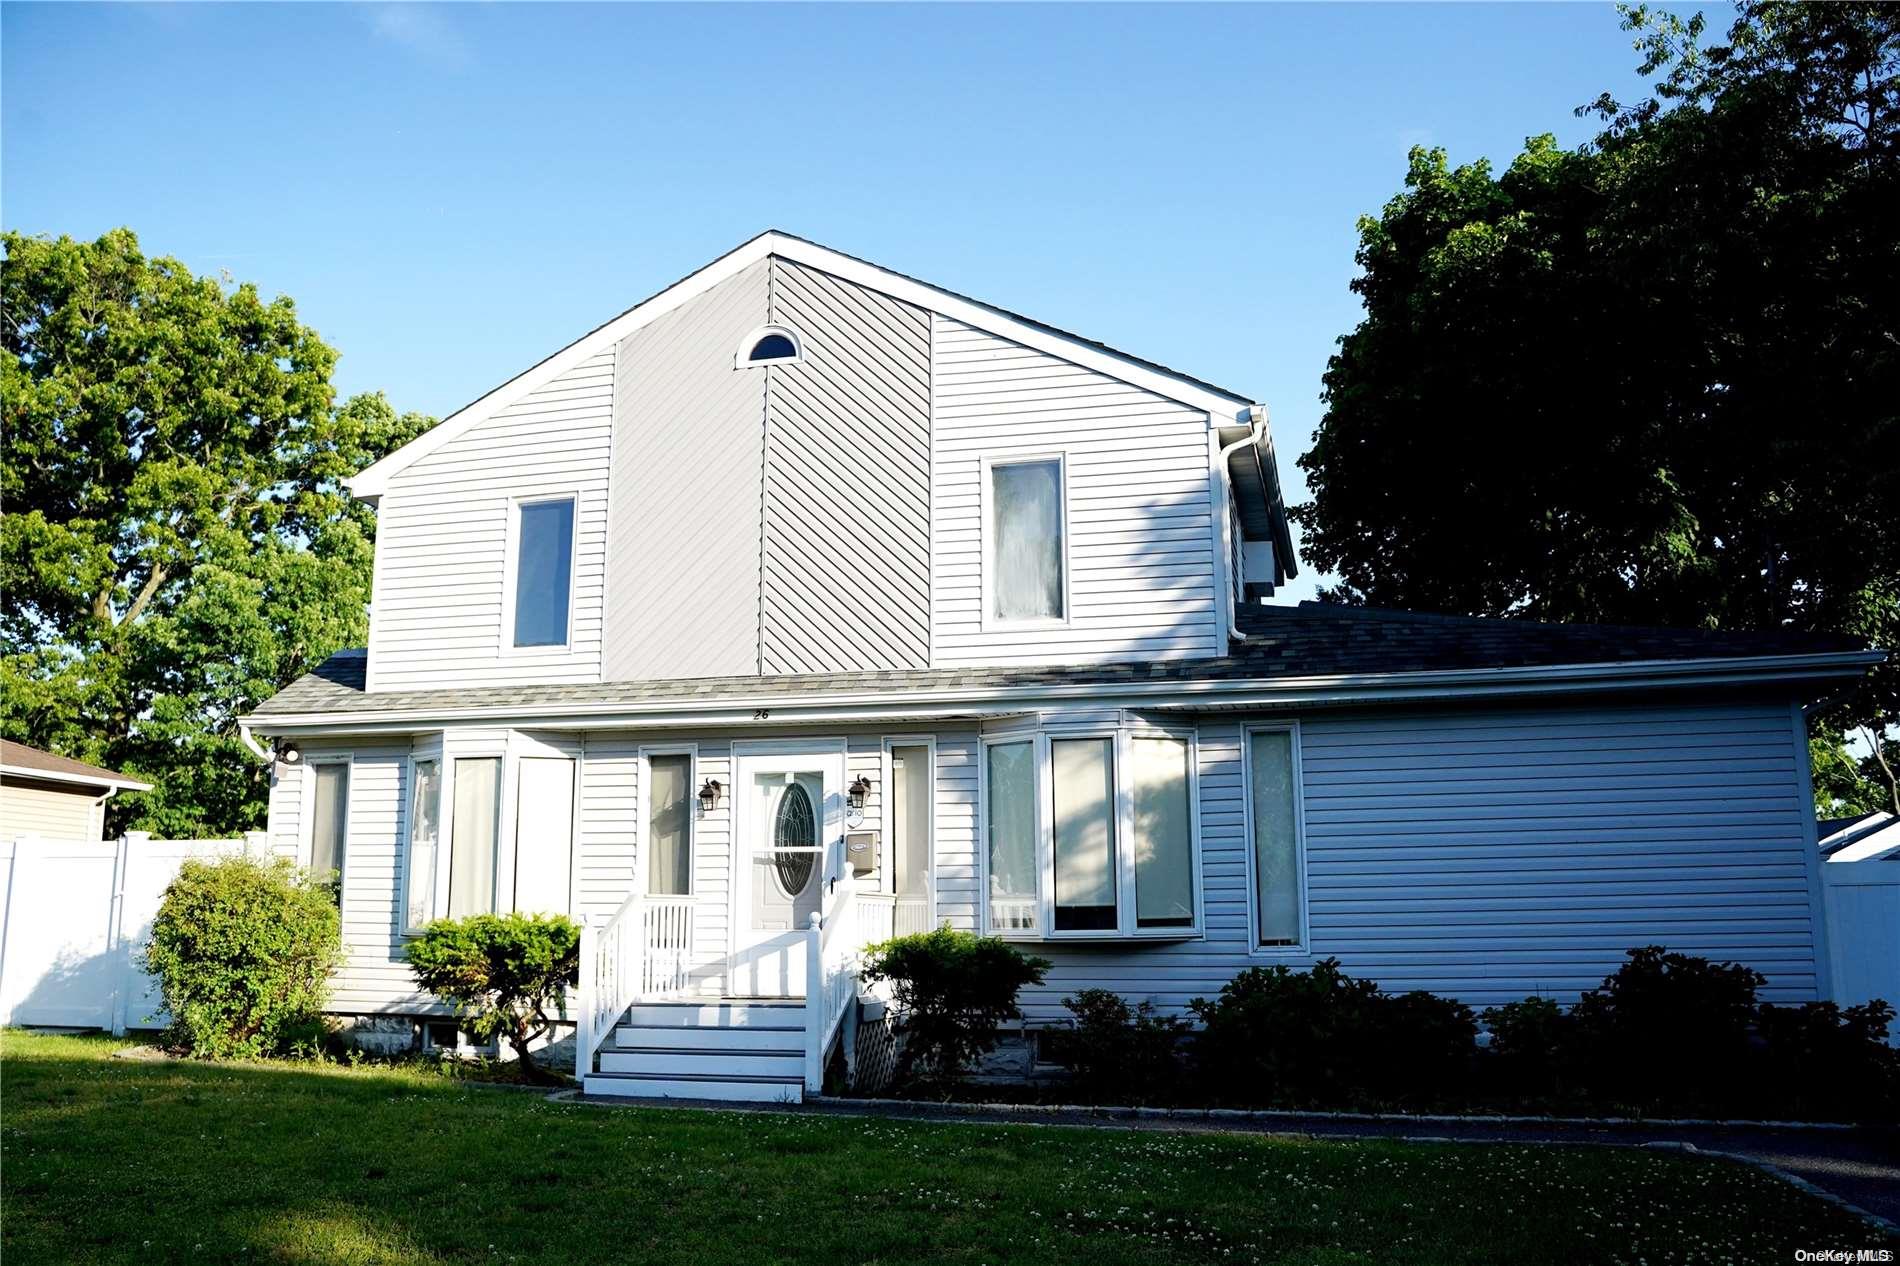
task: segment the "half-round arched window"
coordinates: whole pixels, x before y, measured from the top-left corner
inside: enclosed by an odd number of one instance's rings
[[[735,367],[740,368],[756,367],[774,364],[796,363],[803,359],[802,341],[796,332],[784,326],[767,325],[753,331],[743,340],[735,356]]]

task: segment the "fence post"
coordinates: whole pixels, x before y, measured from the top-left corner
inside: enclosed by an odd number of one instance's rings
[[[132,849],[150,846],[151,833],[142,831],[127,831],[118,839],[115,863],[115,874],[109,914],[108,957],[118,962],[118,970],[114,972],[114,985],[111,1006],[111,1031],[114,1036],[123,1036],[126,1031],[129,995],[136,968],[132,961],[132,948],[127,944],[123,924],[127,875]]]
[[[246,856],[262,858],[268,855],[270,850],[268,835],[266,831],[248,831],[243,834],[244,846],[243,851]]]

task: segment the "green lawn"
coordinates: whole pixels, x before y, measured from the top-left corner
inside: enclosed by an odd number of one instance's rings
[[[286,1065],[214,1066],[110,1059],[119,1042],[0,1033],[0,1253],[9,1264],[69,1261],[759,1263],[763,1262],[1118,1263],[1787,1262],[1796,1246],[1872,1246],[1877,1238],[1856,1219],[1748,1168],[1705,1159],[1619,1150],[1328,1142],[1023,1126],[952,1126],[788,1115],[616,1109],[549,1103],[536,1093],[460,1085],[423,1072]]]

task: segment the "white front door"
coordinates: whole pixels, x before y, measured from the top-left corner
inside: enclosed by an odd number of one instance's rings
[[[842,857],[842,790],[844,766],[842,744],[813,744],[808,747],[737,748],[734,796],[736,838],[732,918],[734,934],[728,991],[736,996],[801,997],[805,994],[806,931],[812,915],[820,913],[823,895],[837,875]]]

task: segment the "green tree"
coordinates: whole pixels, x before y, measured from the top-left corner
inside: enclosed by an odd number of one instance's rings
[[[543,1082],[557,1080],[534,1059],[533,1044],[552,1033],[558,1018],[564,1017],[566,992],[578,982],[580,927],[565,916],[510,912],[431,921],[406,949],[413,975],[422,988],[450,1002],[468,1031],[484,1041],[506,1040],[518,1060],[521,1073],[528,1081]]]
[[[254,286],[195,276],[175,259],[145,257],[133,232],[120,228],[90,243],[6,233],[0,269],[0,402],[4,418],[0,532],[0,730],[14,739],[149,777],[156,789],[113,801],[114,824],[179,836],[228,833],[262,824],[267,776],[236,739],[235,718],[338,648],[363,642],[373,554],[374,512],[349,498],[340,481],[431,425],[430,418],[394,412],[380,395],[359,396],[335,408],[329,377],[336,357],[283,296],[266,302]]]
[[[1501,175],[1483,160],[1454,167],[1443,150],[1413,150],[1403,192],[1358,226],[1362,322],[1342,340],[1324,378],[1325,414],[1302,464],[1315,496],[1296,511],[1312,561],[1337,573],[1334,600],[1554,619],[1842,631],[1888,647],[1900,644],[1900,184],[1895,97],[1900,88],[1900,14],[1882,6],[1748,3],[1722,45],[1705,45],[1703,22],[1627,10],[1655,95],[1631,107],[1601,98],[1602,136],[1576,151],[1536,136]],[[1882,764],[1900,763],[1900,673],[1888,665],[1821,719],[1816,731],[1838,751],[1840,734],[1854,730],[1870,745],[1859,775],[1896,797]]]

